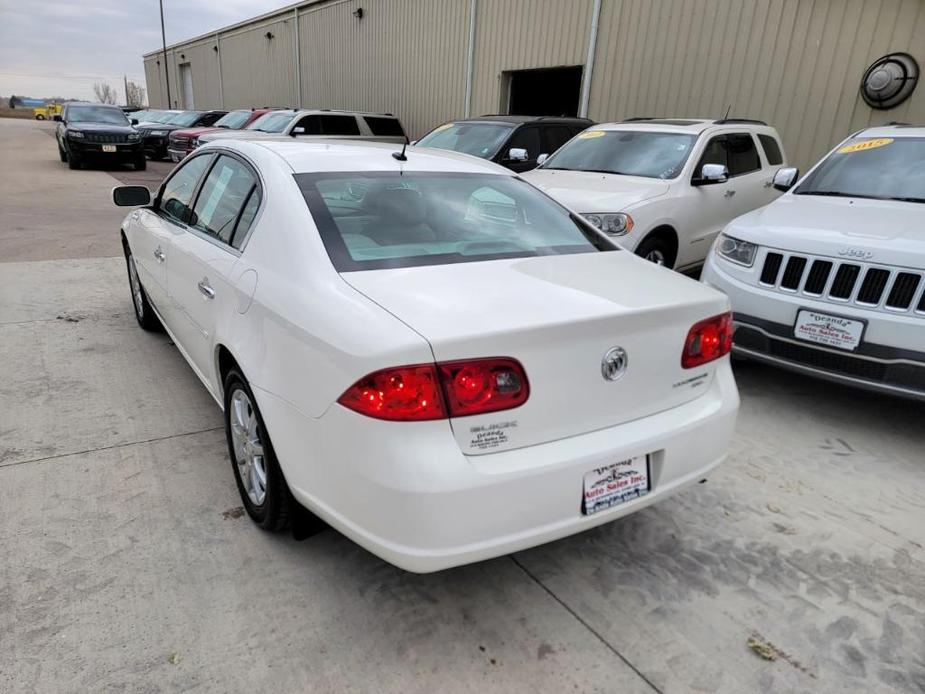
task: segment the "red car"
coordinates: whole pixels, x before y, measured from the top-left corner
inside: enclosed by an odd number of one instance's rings
[[[170,132],[167,151],[170,160],[176,163],[182,160],[199,145],[198,137],[203,134],[225,129],[237,130],[242,129],[264,114],[277,109],[269,108],[260,109],[241,109],[231,111],[215,122],[213,126],[183,129]]]

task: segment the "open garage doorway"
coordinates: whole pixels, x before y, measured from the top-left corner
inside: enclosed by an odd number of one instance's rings
[[[562,67],[512,71],[505,73],[508,92],[508,113],[512,115],[557,116],[565,116],[574,117],[578,115],[583,67],[579,66]]]

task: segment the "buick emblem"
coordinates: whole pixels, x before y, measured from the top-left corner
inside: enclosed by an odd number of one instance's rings
[[[628,358],[625,350],[621,347],[613,347],[606,352],[602,360],[601,367],[601,373],[605,380],[614,381],[623,376],[626,370],[628,362]]]

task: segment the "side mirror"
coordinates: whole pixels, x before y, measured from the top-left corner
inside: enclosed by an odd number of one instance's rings
[[[134,126],[139,124],[139,120],[136,118],[131,118],[130,121],[131,125],[133,125]]]
[[[692,185],[697,186],[723,183],[728,180],[728,170],[725,165],[717,164],[705,164],[702,169],[700,177],[692,180]]]
[[[773,180],[773,187],[781,192],[785,192],[793,187],[799,177],[799,170],[794,167],[786,167],[778,170],[775,174]]]
[[[513,161],[528,161],[528,153],[526,149],[522,148],[511,148],[508,152],[508,160]]]
[[[299,135],[303,135],[306,133],[306,129],[303,127],[294,127],[291,132],[291,137],[295,137]]]
[[[537,158],[537,164],[538,166],[543,164],[548,159],[549,155],[546,153],[541,153]]]
[[[112,196],[114,204],[118,206],[129,206],[136,207],[149,205],[151,201],[151,194],[148,188],[144,186],[130,185],[125,185],[112,188]]]
[[[54,115],[53,116],[53,120],[58,122],[62,121],[62,119],[61,115],[56,114]]]

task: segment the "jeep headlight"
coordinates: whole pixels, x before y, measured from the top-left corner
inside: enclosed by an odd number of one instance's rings
[[[750,268],[754,263],[758,248],[756,244],[738,239],[725,234],[721,234],[716,246],[716,252],[727,260]]]
[[[200,144],[199,138],[197,137],[193,137],[190,141],[190,147],[193,149],[197,148]]]
[[[73,131],[68,131],[68,137],[73,138],[77,138],[77,139],[85,137],[84,133],[80,131],[75,131],[71,130]]]
[[[615,235],[624,235],[632,230],[634,222],[630,215],[623,213],[582,213],[582,217],[598,229],[608,234]]]

